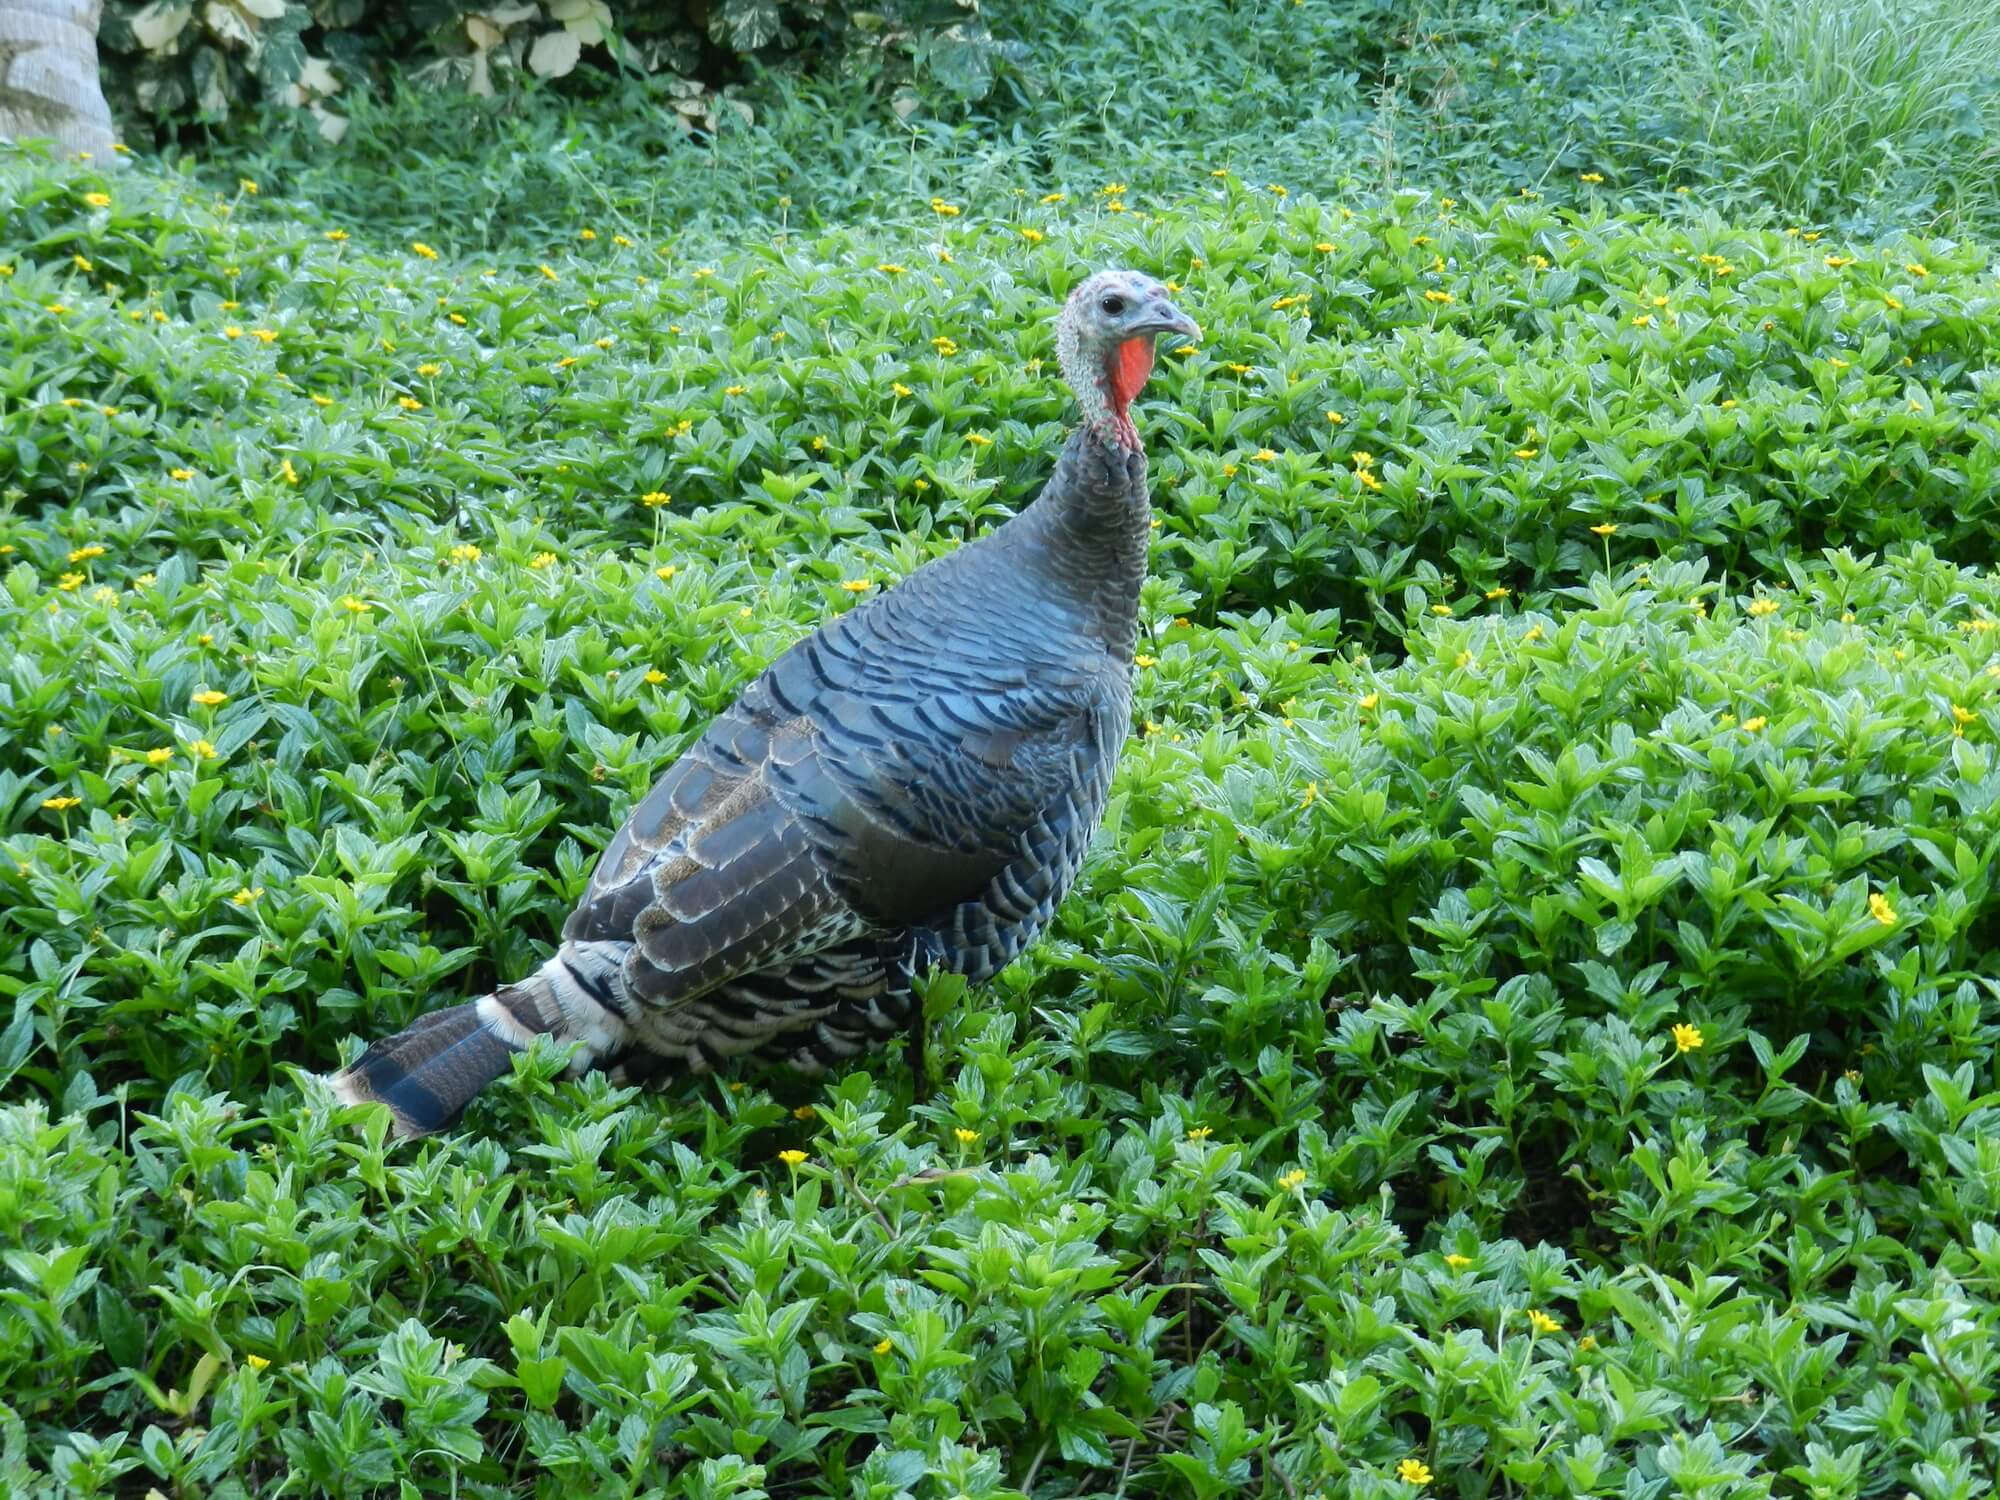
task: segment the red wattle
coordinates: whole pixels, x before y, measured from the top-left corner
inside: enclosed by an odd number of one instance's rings
[[[1124,341],[1119,345],[1111,382],[1114,403],[1121,416],[1141,391],[1153,370],[1155,355],[1155,341],[1153,336],[1146,335]]]

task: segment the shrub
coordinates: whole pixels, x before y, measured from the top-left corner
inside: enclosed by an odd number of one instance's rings
[[[0,1296],[0,1463],[19,1490],[890,1495],[1979,1495],[1996,1472],[1993,892],[2000,599],[1977,516],[1992,442],[1990,275],[1971,253],[1555,212],[1539,201],[1347,209],[1196,172],[1171,200],[1044,185],[993,210],[941,198],[869,226],[697,250],[611,211],[555,241],[472,257],[289,221],[247,191],[219,206],[145,173],[68,175],[15,159],[0,180],[22,228],[0,284],[0,767]],[[1050,301],[1083,267],[1124,259],[1178,279],[1210,337],[1165,366],[1145,409],[1161,515],[1130,746],[1104,837],[1048,940],[977,996],[935,981],[927,1098],[891,1056],[823,1084],[752,1070],[643,1097],[531,1053],[450,1138],[390,1150],[379,1110],[337,1111],[307,1079],[367,1034],[536,961],[625,807],[747,677],[803,631],[1020,504],[1041,480],[1068,413],[1046,367]]]
[[[507,3],[435,0],[415,6],[354,0],[308,5],[301,0],[113,0],[100,30],[112,100],[121,110],[164,123],[220,122],[258,102],[309,111],[320,135],[337,143],[346,132],[347,116],[334,107],[345,90],[367,86],[398,70],[431,85],[453,85],[486,97],[515,77],[565,78],[582,62],[661,75],[672,117],[686,129],[714,130],[725,106],[748,118],[750,108],[721,85],[744,60],[816,55],[885,76],[914,105],[921,84],[947,98],[980,99],[991,89],[998,69],[1019,59],[1020,47],[995,41],[980,18],[977,0],[897,0],[865,7],[784,0],[718,0],[712,5],[583,0]]]

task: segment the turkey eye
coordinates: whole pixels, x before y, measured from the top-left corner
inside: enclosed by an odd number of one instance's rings
[[[1100,303],[1102,310],[1107,314],[1114,316],[1121,314],[1125,309],[1125,302],[1123,298],[1114,294],[1105,296]]]

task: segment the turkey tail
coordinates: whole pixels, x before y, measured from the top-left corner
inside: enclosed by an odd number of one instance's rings
[[[405,1029],[373,1043],[358,1059],[327,1081],[340,1104],[378,1102],[388,1106],[394,1118],[394,1132],[398,1137],[421,1136],[449,1128],[476,1094],[510,1068],[511,1059],[541,1033],[563,1034],[567,1017],[548,967],[523,981],[476,1000],[425,1014]]]
[[[505,1072],[518,1049],[500,1037],[480,1015],[485,999],[426,1014],[405,1030],[373,1043],[355,1062],[327,1080],[335,1096],[344,1106],[376,1101],[388,1106],[394,1119],[393,1133],[400,1137],[426,1135],[451,1126],[468,1102],[487,1084]]]

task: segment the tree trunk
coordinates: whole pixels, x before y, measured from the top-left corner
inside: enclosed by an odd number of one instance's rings
[[[0,139],[54,138],[65,154],[88,153],[106,162],[112,161],[113,128],[99,80],[96,41],[103,0],[0,0]]]

